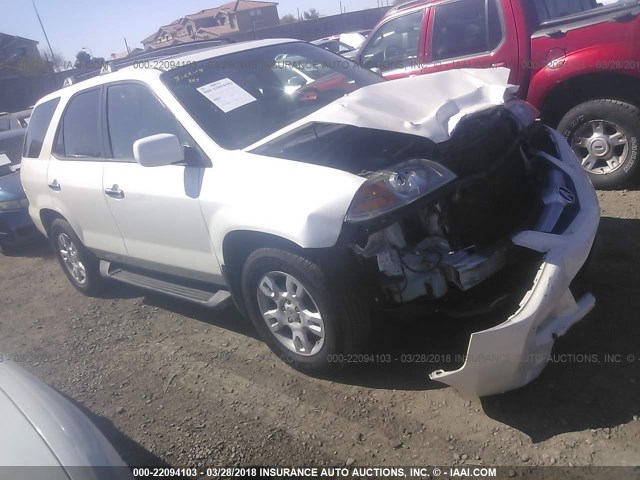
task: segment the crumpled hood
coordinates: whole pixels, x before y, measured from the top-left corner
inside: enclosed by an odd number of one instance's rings
[[[508,84],[509,69],[500,68],[496,69],[466,69],[454,70],[390,81],[364,87],[332,103],[284,129],[279,131],[246,149],[251,150],[301,126],[312,122],[342,124],[421,136],[438,143],[448,140],[461,119],[470,114],[490,107],[503,104],[516,93],[517,87]]]

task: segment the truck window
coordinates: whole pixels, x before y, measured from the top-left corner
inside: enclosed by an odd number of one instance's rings
[[[409,67],[411,62],[418,60],[420,37],[424,15],[424,9],[416,12],[391,20],[379,28],[365,48],[361,57],[363,65],[367,68],[377,67],[384,71]]]
[[[55,98],[37,106],[33,112],[26,135],[23,151],[23,157],[32,158],[39,158],[46,133],[49,127],[54,113],[60,99]]]
[[[99,158],[104,157],[103,148],[103,140],[100,122],[101,102],[101,88],[95,88],[75,96],[71,99],[63,116],[54,147],[54,153],[59,156],[70,158]]]
[[[107,114],[109,135],[113,156],[117,160],[134,161],[133,144],[139,139],[158,134],[172,134],[177,136],[183,145],[195,147],[195,143],[179,124],[173,115],[155,96],[146,86],[138,84],[123,84],[110,86],[107,91]]]
[[[500,16],[500,8],[496,0],[460,0],[455,2],[440,5],[436,8],[432,44],[432,59],[436,61],[449,59],[488,52],[496,48],[501,42],[503,37],[502,24]]]
[[[553,20],[583,13],[606,7],[612,7],[621,6],[629,1],[627,0],[535,0],[535,6],[539,24]]]

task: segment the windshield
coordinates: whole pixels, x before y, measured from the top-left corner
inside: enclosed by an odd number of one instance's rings
[[[326,50],[306,43],[287,43],[227,55],[192,64],[164,73],[162,77],[163,81],[204,130],[221,146],[228,149],[239,149],[244,148],[288,125],[299,120],[347,94],[365,86],[385,81],[382,77]]]

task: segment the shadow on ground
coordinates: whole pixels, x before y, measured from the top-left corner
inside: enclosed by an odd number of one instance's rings
[[[596,428],[615,427],[629,422],[640,412],[640,298],[638,287],[640,280],[638,261],[640,257],[640,220],[603,218],[591,265],[585,277],[586,288],[596,296],[598,303],[595,311],[557,342],[551,363],[538,380],[521,390],[481,400],[484,410],[489,417],[513,427],[530,436],[536,443],[563,433]],[[479,324],[478,319],[435,321],[396,319],[384,316],[377,320],[375,340],[372,347],[373,363],[357,361],[331,377],[335,382],[381,389],[420,390],[440,389],[445,387],[428,379],[428,373],[441,368],[449,370],[461,366],[455,360],[465,353],[470,334],[496,324],[511,312],[493,314]],[[204,323],[229,330],[253,338],[258,337],[249,320],[243,318],[234,307],[217,312],[159,295],[148,294],[136,289],[115,287],[108,298],[145,296],[146,303]],[[33,256],[52,256],[46,244],[33,250]],[[374,355],[386,355],[390,363],[380,361]]]
[[[487,416],[513,427],[530,436],[535,443],[563,433],[595,428],[615,427],[629,422],[640,413],[640,298],[637,287],[640,283],[640,270],[637,265],[640,254],[640,221],[603,218],[592,262],[585,278],[586,287],[597,297],[597,309],[556,343],[553,355],[553,361],[538,380],[521,390],[481,400]],[[456,358],[465,353],[470,334],[496,324],[496,318],[507,318],[509,312],[500,312],[481,320],[448,320],[444,322],[379,317],[376,327],[377,334],[371,352],[374,363],[357,362],[332,375],[331,379],[339,383],[384,389],[419,390],[441,389],[445,386],[428,380],[428,373],[440,368],[451,369],[457,367]],[[163,297],[147,297],[148,303],[215,326],[256,338],[254,328],[233,308],[218,313]],[[391,363],[376,361],[375,355],[390,355]]]
[[[130,466],[166,467],[170,465],[146,449],[134,440],[129,437],[118,430],[108,418],[96,414],[62,392],[58,392],[81,411],[101,432],[111,444],[126,464]]]
[[[640,283],[640,270],[637,263],[640,258],[640,220],[603,218],[595,247],[593,260],[585,279],[587,288],[596,296],[598,303],[595,311],[557,342],[553,355],[554,361],[537,381],[517,391],[482,400],[485,414],[529,435],[535,443],[563,433],[588,429],[614,427],[631,422],[640,411],[640,298],[638,287]],[[636,433],[640,434],[640,423],[633,422],[639,426]]]

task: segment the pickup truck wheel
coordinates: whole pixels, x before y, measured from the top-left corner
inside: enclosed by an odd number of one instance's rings
[[[69,223],[61,219],[56,219],[52,224],[50,230],[50,238],[57,258],[65,274],[74,287],[82,293],[86,295],[91,296],[96,294],[103,290],[106,280],[102,278],[99,271],[99,261],[82,243],[73,230]]]
[[[569,141],[580,162],[588,173],[595,187],[601,189],[609,189],[624,188],[636,177],[640,170],[638,159],[638,143],[640,139],[640,109],[630,104],[613,100],[596,100],[584,103],[569,111],[558,125],[558,129]]]
[[[370,319],[368,309],[356,295],[330,281],[319,266],[309,260],[289,252],[275,249],[259,249],[250,256],[244,266],[242,278],[243,296],[254,326],[262,338],[276,355],[295,368],[308,373],[323,373],[340,368],[339,355],[357,353],[367,344],[370,327]]]

